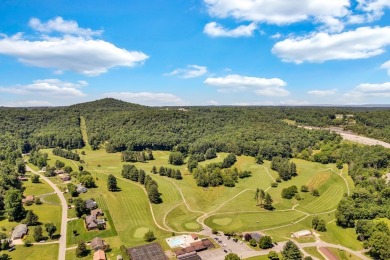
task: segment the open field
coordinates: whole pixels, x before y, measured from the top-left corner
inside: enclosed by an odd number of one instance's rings
[[[25,196],[29,195],[33,195],[36,196],[49,193],[53,193],[55,191],[42,179],[40,179],[40,183],[32,183],[31,180],[30,180],[23,182],[23,186],[27,189],[24,190],[24,194]],[[26,176],[31,176],[31,172],[30,174],[26,174]]]
[[[317,247],[308,247],[304,248],[304,251],[311,255],[312,256],[313,256],[321,260],[326,260],[317,249]]]
[[[342,260],[361,260],[361,258],[355,255],[348,252],[343,251],[345,250],[341,250],[334,248],[332,248],[328,247],[327,249],[334,255],[339,259]]]
[[[363,243],[357,240],[356,238],[357,236],[354,228],[348,228],[344,229],[337,226],[335,222],[333,222],[327,225],[327,232],[322,233],[321,238],[324,241],[335,244],[339,244],[349,248],[353,250],[362,250],[363,248]]]
[[[24,259],[33,260],[50,260],[57,259],[58,253],[58,244],[52,244],[48,245],[35,245],[28,247],[20,246],[16,246],[16,250],[15,250],[11,252],[5,252],[14,260]]]
[[[209,227],[226,232],[227,231],[253,231],[265,229],[279,226],[289,224],[298,220],[304,217],[305,215],[301,213],[296,211],[279,212],[275,212],[269,211],[271,212],[247,213],[223,213],[211,216],[206,219],[205,222]],[[286,214],[288,214],[289,218],[286,218]]]
[[[208,213],[205,224],[222,231],[248,231],[263,230],[267,235],[271,235],[275,241],[284,241],[289,238],[292,232],[310,228],[312,216],[307,214],[323,213],[334,210],[347,189],[345,181],[334,171],[338,172],[334,164],[325,165],[301,160],[293,160],[297,165],[298,175],[289,181],[280,183],[277,188],[269,188],[274,179],[278,176],[276,172],[270,169],[270,161],[265,161],[263,165],[256,164],[253,157],[245,156],[238,156],[234,166],[241,170],[252,170],[252,178],[240,179],[234,188],[222,187],[205,188],[197,187],[195,181],[186,169],[186,165],[174,166],[168,164],[169,151],[153,151],[155,160],[144,163],[133,163],[137,168],[144,169],[152,178],[158,182],[159,190],[162,194],[163,204],[152,205],[154,217],[158,225],[165,229],[177,232],[191,232],[199,230],[201,226],[197,221],[198,217]],[[103,150],[94,151],[85,149],[86,154],[81,158],[85,160],[84,169],[91,172],[98,187],[89,189],[87,193],[80,196],[84,199],[95,198],[100,206],[110,214],[108,230],[95,232],[86,232],[81,219],[68,223],[68,245],[74,245],[81,239],[87,241],[98,235],[105,238],[115,251],[120,245],[133,246],[144,243],[143,238],[144,233],[151,229],[163,247],[167,248],[164,239],[172,234],[168,231],[162,230],[154,223],[146,194],[142,186],[135,182],[121,178],[122,167],[125,163],[121,162],[119,153],[108,154]],[[282,199],[280,194],[283,188],[295,185],[299,188],[304,184],[320,191],[321,196],[315,198],[309,193],[298,192],[303,199],[299,201]],[[268,212],[258,207],[254,199],[254,193],[256,188],[268,190],[274,201],[275,211]],[[182,172],[183,180],[176,180],[150,173],[153,166],[160,166],[178,169]],[[118,187],[122,190],[117,192],[109,192],[106,188],[107,174],[114,174],[118,179]],[[339,238],[341,245],[357,244],[353,241],[345,242],[343,237],[337,238],[341,234],[334,234],[331,226],[329,231],[320,235],[329,239]],[[78,163],[63,158],[52,156],[48,150],[52,162],[58,159],[75,168]],[[204,165],[213,162],[221,162],[228,154],[222,153],[217,158],[199,163]],[[334,219],[334,211],[320,215],[328,222]],[[72,233],[73,228],[79,230],[79,236],[74,237]],[[340,227],[335,227],[336,233],[341,231]],[[71,209],[68,216],[75,216]],[[76,179],[71,181],[77,183]],[[295,205],[295,210],[291,208]]]

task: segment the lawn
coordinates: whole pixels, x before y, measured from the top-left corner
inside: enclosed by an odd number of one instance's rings
[[[168,226],[176,231],[182,232],[184,231],[191,232],[197,231],[201,228],[200,224],[195,220],[203,214],[197,213],[192,213],[188,211],[184,204],[181,204],[168,213],[166,222]]]
[[[20,246],[16,246],[16,250],[15,250],[11,252],[6,252],[11,258],[12,259],[16,260],[20,259],[39,260],[50,260],[57,259],[58,255],[58,248],[59,248],[58,244],[51,244],[47,245],[41,244],[43,245],[35,245],[28,247]]]
[[[339,244],[349,248],[353,250],[362,250],[363,246],[361,242],[357,240],[357,236],[354,228],[346,228],[346,229],[338,227],[335,222],[333,222],[327,225],[327,232],[322,233],[321,238],[324,241],[335,244]]]
[[[326,260],[317,249],[317,247],[306,247],[305,249],[304,247],[304,251],[308,253],[308,254],[321,260]]]
[[[40,183],[32,183],[30,180],[28,181],[23,182],[23,186],[25,187],[24,194],[25,196],[29,195],[33,195],[36,196],[45,194],[49,193],[53,193],[54,191],[44,180],[40,178]],[[29,174],[30,176],[32,175],[30,174]]]
[[[361,260],[361,258],[355,255],[340,249],[332,248],[328,247],[327,249],[333,253],[338,259],[343,260]]]
[[[214,215],[205,219],[205,224],[212,228],[216,228],[218,230],[226,232],[227,231],[253,231],[265,229],[290,224],[293,222],[295,222],[304,217],[304,214],[296,211],[280,212],[267,212],[263,212],[255,213],[242,213],[238,212],[234,213],[223,213]],[[287,213],[288,219],[286,216]]]
[[[61,204],[60,200],[57,194],[52,194],[48,195],[41,197],[41,201],[44,203],[58,204],[59,205]]]

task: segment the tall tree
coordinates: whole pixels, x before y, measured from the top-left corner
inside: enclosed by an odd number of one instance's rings
[[[56,227],[53,223],[46,223],[45,226],[45,228],[50,238],[51,239],[52,239],[52,235],[56,232],[57,228]]]
[[[29,226],[33,226],[39,224],[39,218],[32,210],[28,210],[26,216],[26,217],[24,221],[26,225],[27,224]]]
[[[108,177],[107,182],[107,186],[109,191],[114,191],[118,189],[117,184],[117,180],[115,176],[111,174],[109,174]]]
[[[282,251],[281,252],[282,255],[284,260],[298,260],[302,259],[303,254],[300,251],[297,245],[291,241],[289,240],[284,246]]]
[[[76,255],[77,257],[81,257],[86,256],[88,252],[85,242],[81,240],[81,242],[80,240],[76,249]]]
[[[38,242],[42,239],[43,235],[42,227],[41,226],[37,226],[34,228],[33,235],[34,239],[37,243]]]
[[[264,199],[264,208],[268,210],[272,210],[273,209],[272,202],[273,204],[273,199],[271,197],[269,193],[266,193]]]
[[[25,212],[25,211],[22,204],[22,195],[21,191],[13,189],[6,191],[4,202],[5,214],[8,220],[11,221],[18,221],[24,218]]]

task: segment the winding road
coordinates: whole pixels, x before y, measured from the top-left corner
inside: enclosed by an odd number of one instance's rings
[[[42,174],[33,170],[32,168],[27,165],[26,166],[26,171],[28,171],[34,174],[38,175],[44,180],[53,188],[55,193],[59,198],[61,202],[62,210],[61,226],[60,233],[60,237],[58,243],[59,243],[59,247],[58,260],[65,260],[66,252],[66,243],[67,227],[68,217],[67,219],[68,213],[68,208],[66,200],[63,194],[59,189],[50,179],[46,177]]]

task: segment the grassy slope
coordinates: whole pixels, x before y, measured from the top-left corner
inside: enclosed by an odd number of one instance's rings
[[[325,260],[325,259],[317,249],[317,247],[307,247],[303,249],[305,250],[303,251],[305,251],[312,256],[313,256],[321,260]]]

